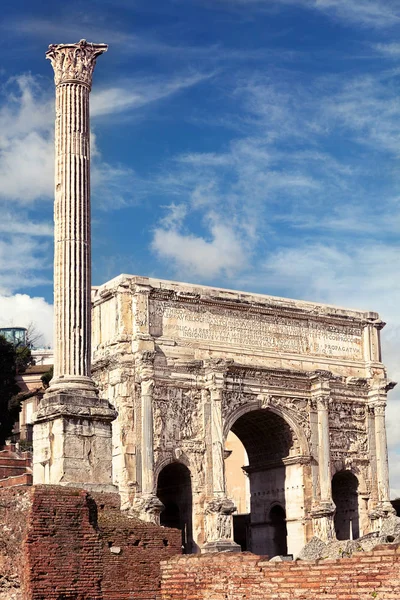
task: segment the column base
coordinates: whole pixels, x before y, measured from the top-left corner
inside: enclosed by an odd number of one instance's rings
[[[334,516],[336,508],[334,503],[327,501],[329,502],[322,502],[311,510],[311,514],[313,525],[313,532],[315,536],[325,542],[336,540],[336,535],[334,525]]]
[[[396,516],[396,512],[394,508],[391,503],[388,501],[380,503],[371,510],[368,515],[371,521],[373,531],[379,531],[381,528],[385,520],[391,516]]]
[[[164,505],[155,494],[146,494],[136,498],[130,511],[133,514],[143,521],[149,522],[160,526],[160,515],[164,508]]]
[[[62,392],[58,393],[47,393],[40,402],[38,410],[34,418],[33,437],[33,484],[63,485],[83,488],[92,491],[115,491],[112,481],[112,440],[111,423],[118,414],[108,401],[99,398],[71,392]]]
[[[229,552],[241,552],[241,546],[233,541],[225,540],[218,540],[216,541],[208,542],[204,544],[201,548],[201,553]]]

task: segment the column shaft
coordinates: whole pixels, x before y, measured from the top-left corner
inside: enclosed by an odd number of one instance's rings
[[[330,453],[329,430],[329,426],[328,403],[326,399],[317,399],[318,419],[318,449],[319,471],[321,503],[332,502],[331,489],[331,476]]]
[[[89,89],[87,85],[82,83],[65,83],[56,87],[56,143],[55,221],[54,299],[55,339],[54,382],[72,375],[76,382],[79,377],[90,378],[90,352],[91,318],[90,288],[91,284],[90,229],[90,168]]]
[[[153,395],[154,379],[148,379],[141,382],[141,389],[142,433],[141,438],[142,460],[142,467],[141,471],[142,481],[142,495],[152,494],[154,489],[154,453],[153,430]]]
[[[215,495],[223,495],[225,491],[224,462],[224,446],[223,435],[222,412],[222,397],[223,391],[219,388],[214,388],[210,390],[211,400],[211,428],[212,450],[212,471],[213,493]]]
[[[385,419],[385,412],[386,402],[380,402],[374,405],[375,421],[375,431],[377,475],[378,499],[381,504],[389,503],[390,499],[389,476],[387,441]]]

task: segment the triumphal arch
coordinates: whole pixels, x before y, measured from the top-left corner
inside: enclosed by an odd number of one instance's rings
[[[122,275],[93,290],[93,375],[101,393],[119,412],[113,424],[113,478],[120,491],[123,507],[147,520],[180,527],[186,552],[245,549],[261,554],[295,554],[314,534],[325,540],[355,538],[376,529],[390,511],[385,423],[386,394],[393,384],[387,380],[380,353],[380,330],[384,324],[376,313],[351,310],[307,302],[134,276]],[[226,485],[227,438],[231,431],[241,442],[248,460],[243,466],[250,493],[248,514],[238,515]]]

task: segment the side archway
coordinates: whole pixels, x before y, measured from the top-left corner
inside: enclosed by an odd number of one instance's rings
[[[338,540],[357,539],[360,535],[359,510],[358,490],[359,486],[358,478],[349,470],[336,472],[332,479],[332,498],[336,508],[334,519],[335,532]]]
[[[189,554],[193,552],[192,508],[192,488],[190,471],[184,464],[176,462],[172,462],[163,467],[158,474],[157,483],[157,496],[163,504],[165,508],[160,515],[160,524],[169,527],[180,529],[182,534],[182,545],[183,553]]]

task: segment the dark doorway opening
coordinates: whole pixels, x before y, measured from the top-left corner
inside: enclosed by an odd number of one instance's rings
[[[182,533],[182,543],[183,553],[188,554],[194,551],[193,543],[192,522],[192,491],[190,471],[186,466],[180,463],[172,463],[163,468],[158,477],[157,494],[158,497],[165,507],[160,516],[160,524],[164,526],[180,529]]]
[[[287,539],[286,516],[285,510],[279,505],[276,505],[271,508],[269,515],[270,522],[273,530],[272,540],[274,545],[274,555],[287,555],[288,551],[287,546]]]
[[[334,519],[334,524],[337,540],[357,539],[360,535],[359,526],[358,488],[359,484],[357,477],[349,471],[340,471],[333,476],[332,483],[332,498],[336,507],[336,511]]]

